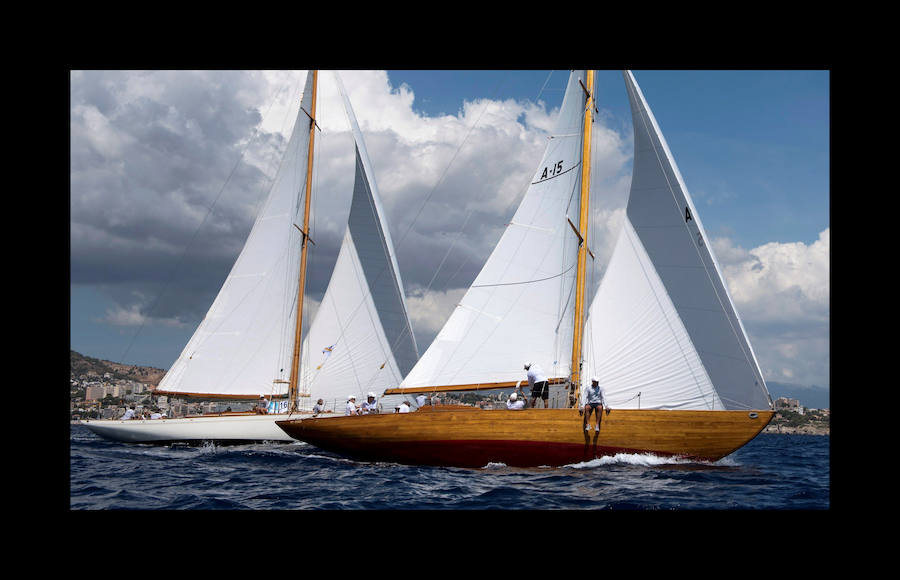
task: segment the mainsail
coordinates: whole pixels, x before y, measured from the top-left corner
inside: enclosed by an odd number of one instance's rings
[[[211,308],[182,353],[161,382],[157,392],[212,397],[245,397],[287,394],[297,314],[297,284],[302,236],[299,217],[303,208],[309,140],[308,127],[313,74],[309,75],[291,138],[270,193],[242,251]],[[384,214],[361,132],[340,78],[334,73],[350,123],[355,146],[356,172],[348,224],[326,293],[303,340],[298,392],[329,401],[352,392],[379,391],[398,384],[419,357],[406,307],[405,296]]]
[[[557,123],[541,162],[514,216],[482,269],[431,345],[403,382],[401,388],[445,388],[449,386],[514,382],[524,377],[523,362],[537,362],[550,378],[566,378],[570,374],[576,253],[578,239],[568,218],[577,222],[581,176],[583,102],[580,84],[585,78],[584,71],[571,74]]]
[[[359,127],[340,78],[335,71],[334,76],[343,99],[353,135],[356,152],[356,172],[350,212],[340,251],[326,291],[304,343],[300,391],[328,400],[351,393],[379,392],[399,384],[419,357],[407,311],[404,291],[377,187]]]
[[[301,128],[308,126],[313,76],[309,74],[291,137],[270,192],[234,265],[207,314],[175,362],[159,384],[158,392],[213,397],[250,397],[256,395],[283,395],[287,394],[296,318],[296,300],[302,236],[298,226],[304,196],[297,194],[304,191],[310,134]]]
[[[634,156],[633,177],[623,227],[607,269],[590,308],[586,330],[585,385],[592,375],[599,377],[614,408],[723,410],[728,409],[765,409],[771,407],[764,379],[687,189],[655,119],[630,70],[624,74],[632,112],[634,132]]]

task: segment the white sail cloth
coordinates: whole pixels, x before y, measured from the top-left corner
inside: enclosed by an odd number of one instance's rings
[[[236,262],[205,317],[175,362],[159,384],[158,390],[162,392],[217,396],[250,396],[262,394],[285,395],[293,348],[293,337],[296,320],[296,301],[299,272],[301,235],[296,225],[301,214],[309,145],[309,116],[312,88],[312,74],[308,77],[291,138],[267,199]]]
[[[585,80],[584,70],[571,74],[557,124],[539,167],[516,213],[477,277],[430,346],[404,380],[401,387],[422,388],[521,380],[524,376],[523,362],[537,362],[551,377],[568,377],[571,364],[574,288],[577,239],[566,218],[570,215],[577,221],[581,177],[584,94],[579,82]]]
[[[386,388],[398,385],[403,378],[384,332],[363,271],[352,235],[348,228],[345,234],[329,285],[304,341],[301,368],[300,392],[315,398],[322,398],[328,403],[338,399],[343,402],[348,393],[356,394],[359,402],[365,400],[364,393],[368,391],[381,392]]]
[[[312,77],[310,73],[290,142],[267,200],[234,267],[202,323],[160,385],[160,391],[213,396],[251,396],[261,394],[283,394],[287,392],[295,329],[301,238],[298,223],[305,187]],[[299,393],[328,401],[397,385],[418,357],[393,248],[361,133],[339,77],[335,75],[350,123],[356,150],[356,175],[348,224],[326,293],[305,336],[301,352]]]
[[[593,375],[599,377],[611,406],[624,408],[701,409],[769,409],[770,403],[764,380],[684,182],[656,122],[631,72],[625,71],[625,79],[632,110],[635,148],[632,184],[627,207],[627,217],[609,265],[589,311],[586,331],[585,382]]]
[[[343,99],[356,146],[356,167],[354,187],[348,224],[331,278],[314,320],[304,341],[300,391],[316,399],[323,398],[327,403],[353,393],[363,402],[368,391],[380,393],[386,388],[399,385],[404,375],[418,359],[418,353],[407,312],[404,292],[375,180],[358,124],[340,78],[336,72],[334,76]]]

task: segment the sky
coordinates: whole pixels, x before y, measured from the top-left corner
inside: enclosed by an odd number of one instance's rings
[[[70,347],[86,356],[167,369],[178,356],[215,297],[242,246],[273,177],[293,123],[306,71],[72,70],[70,80]],[[767,381],[830,388],[830,73],[817,70],[634,70],[634,74],[656,118],[697,209]],[[502,234],[541,158],[568,79],[568,70],[341,70],[364,137],[387,216],[420,354],[427,348]],[[346,222],[353,176],[349,129],[330,71],[320,72],[316,183],[308,293],[313,308],[324,292]],[[631,115],[621,71],[597,71],[593,179],[597,207],[592,226],[595,255],[608,256],[628,190],[632,156]]]

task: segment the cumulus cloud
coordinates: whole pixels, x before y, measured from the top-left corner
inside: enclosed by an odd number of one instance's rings
[[[296,114],[306,71],[72,71],[70,95],[70,235],[72,284],[101,288],[116,304],[102,320],[113,325],[196,324],[202,318],[237,256],[275,174]],[[341,73],[364,135],[396,249],[416,337],[421,351],[429,344],[483,264],[515,210],[543,153],[559,106],[525,101],[477,99],[465,102],[455,115],[426,116],[414,109],[414,88],[394,85],[385,71],[346,71]],[[714,248],[767,379],[825,384],[820,363],[828,358],[828,279],[829,233],[826,229],[815,243],[771,243],[747,251],[725,238],[713,239]],[[314,212],[308,286],[314,309],[327,284],[346,223],[353,180],[354,153],[344,110],[330,72],[320,72]],[[596,197],[589,242],[599,265],[606,262],[617,234],[630,181],[631,131],[614,130],[601,116],[594,129],[592,182],[602,194]]]
[[[466,288],[456,288],[449,290],[434,290],[416,289],[407,295],[407,305],[417,341],[420,345],[420,351],[424,351],[421,345],[430,344],[466,292]]]
[[[830,299],[830,228],[825,228],[814,243],[768,243],[750,250],[736,246],[727,238],[713,239],[713,246],[735,304],[748,332],[766,379],[785,382],[828,386]]]

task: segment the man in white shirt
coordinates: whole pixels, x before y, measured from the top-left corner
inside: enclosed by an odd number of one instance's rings
[[[524,368],[527,372],[527,378],[531,392],[531,407],[534,408],[537,398],[539,397],[543,398],[544,408],[548,408],[549,388],[546,377],[539,365],[530,362],[526,362]]]
[[[361,414],[377,413],[377,405],[375,393],[369,392],[367,396],[367,401],[361,405]]]
[[[506,404],[508,410],[516,410],[523,409],[525,404],[524,400],[518,399],[517,393],[513,392],[510,396]]]
[[[404,400],[400,404],[397,411],[399,413],[409,413],[410,411],[410,407],[408,402]]]
[[[348,400],[345,411],[345,416],[350,415],[358,415],[359,413],[356,405],[355,400],[356,399],[354,395],[349,395]]]
[[[423,407],[426,403],[426,397],[424,394],[420,394],[416,397],[416,401],[417,407]]]
[[[131,406],[131,407],[127,409],[125,413],[121,418],[121,420],[130,420],[134,418],[135,414],[134,405]]]
[[[610,409],[606,406],[604,389],[599,384],[598,378],[592,377],[590,387],[585,391],[584,420],[584,426],[586,431],[590,431],[589,421],[590,413],[596,412],[596,425],[595,430],[599,432],[602,413],[605,407],[607,415]]]

